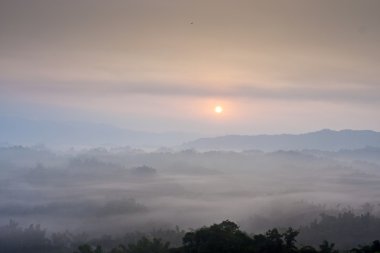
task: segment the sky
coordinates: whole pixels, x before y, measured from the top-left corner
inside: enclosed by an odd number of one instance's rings
[[[246,134],[306,132],[321,129],[367,129],[380,131],[380,0],[331,0],[327,1],[293,0],[276,1],[232,0],[79,0],[0,0],[0,115],[59,121],[85,121],[103,123],[131,129],[158,132],[177,131],[213,134],[242,133]],[[223,107],[223,113],[216,114],[213,108],[218,105]]]

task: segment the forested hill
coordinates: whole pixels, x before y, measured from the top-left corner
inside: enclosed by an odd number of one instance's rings
[[[287,150],[294,150],[313,149],[330,151],[334,151],[342,149],[358,149],[368,147],[380,147],[380,133],[378,132],[366,130],[347,130],[335,131],[326,129],[320,131],[302,134],[259,135],[229,135],[211,138],[203,138],[188,142],[183,145],[184,148],[191,148],[199,150],[260,150],[264,151]]]

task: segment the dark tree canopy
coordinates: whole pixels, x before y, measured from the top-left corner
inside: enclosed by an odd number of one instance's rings
[[[241,231],[240,231],[238,226],[234,223],[230,221],[226,220],[219,224],[215,224],[209,227],[204,227],[193,232],[190,232],[185,235],[183,239],[183,248],[184,252],[189,253],[209,253],[213,252],[228,253],[248,252],[251,244],[252,239],[248,235]]]
[[[335,244],[331,243],[326,240],[321,241],[318,247],[310,245],[304,245],[297,242],[297,237],[300,232],[291,228],[285,230],[274,228],[263,234],[258,234],[250,235],[240,230],[238,225],[228,220],[226,220],[218,224],[214,224],[210,226],[205,226],[199,229],[186,233],[182,230],[156,230],[153,234],[158,236],[147,236],[141,233],[127,234],[121,239],[114,239],[110,236],[106,236],[96,239],[88,239],[87,234],[72,234],[69,232],[52,234],[50,237],[46,237],[46,232],[38,226],[32,225],[26,228],[20,227],[16,222],[12,221],[7,225],[0,228],[0,252],[11,253],[336,253],[340,252],[345,253],[380,253],[380,241],[376,240],[369,244],[363,244],[349,250],[343,251],[339,251],[335,249]],[[167,239],[179,237],[182,236],[182,244],[171,247]],[[339,217],[346,219],[352,216],[348,215]],[[157,239],[163,234],[165,239]]]

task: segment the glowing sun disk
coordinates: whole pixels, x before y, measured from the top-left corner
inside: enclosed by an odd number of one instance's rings
[[[218,105],[218,107],[217,105],[214,109],[215,113],[218,113],[219,114],[223,112],[223,108],[222,107]]]

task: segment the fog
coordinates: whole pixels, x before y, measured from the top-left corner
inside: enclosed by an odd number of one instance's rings
[[[41,146],[35,147],[9,146],[0,149],[0,223],[5,224],[14,219],[22,225],[39,224],[50,232],[56,232],[68,230],[75,232],[85,232],[92,236],[98,236],[105,233],[115,235],[136,231],[151,231],[155,229],[172,229],[178,226],[183,229],[195,228],[228,219],[236,221],[244,230],[251,232],[261,232],[273,227],[300,226],[309,224],[322,213],[336,214],[347,209],[357,213],[370,212],[374,215],[378,215],[380,211],[380,148],[369,148],[332,152],[312,150],[264,152],[260,151],[225,152],[219,151],[201,152],[194,150],[173,151],[165,149],[146,151],[126,147],[116,148],[72,149],[64,151],[54,151]]]

